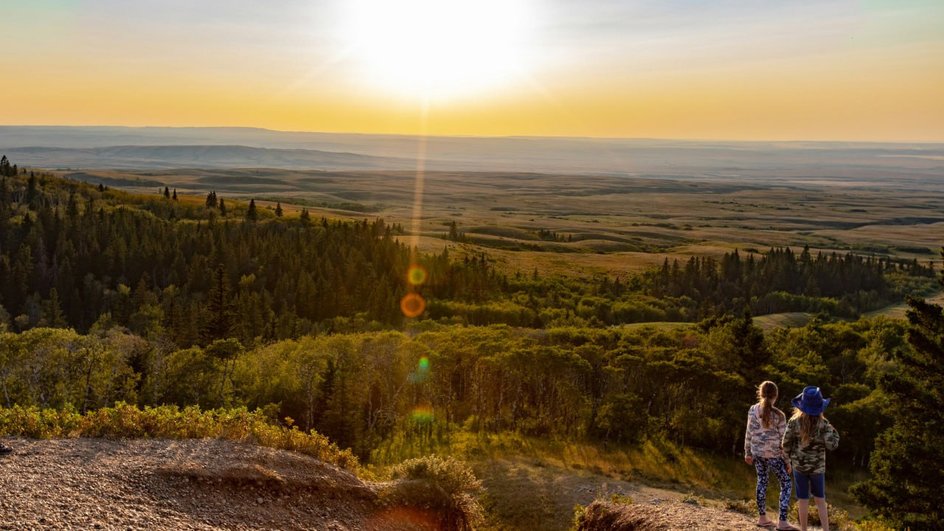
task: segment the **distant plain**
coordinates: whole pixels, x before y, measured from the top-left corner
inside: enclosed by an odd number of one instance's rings
[[[761,252],[772,246],[810,247],[815,251],[841,251],[935,261],[944,238],[944,145],[798,142],[713,142],[560,138],[488,138],[387,136],[281,132],[253,129],[0,127],[0,150],[22,164],[53,169],[69,178],[147,192],[168,186],[183,194],[202,196],[212,190],[232,199],[254,199],[268,209],[280,201],[290,216],[307,207],[315,216],[352,219],[381,217],[410,231],[414,210],[418,147],[425,148],[419,245],[423,251],[440,251],[445,245],[465,254],[485,250],[499,267],[508,271],[537,269],[552,274],[624,274],[659,265],[665,259],[719,254],[738,248],[742,253]],[[454,221],[461,238],[457,241],[446,238]]]

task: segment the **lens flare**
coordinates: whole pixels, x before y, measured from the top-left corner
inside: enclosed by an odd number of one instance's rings
[[[391,507],[375,513],[368,522],[367,529],[412,529],[418,531],[435,531],[441,528],[439,521],[439,516],[434,510],[410,507]]]
[[[416,370],[409,374],[408,378],[411,383],[418,384],[425,382],[429,376],[430,364],[428,357],[424,356],[418,361]]]
[[[422,296],[416,293],[409,293],[401,299],[400,306],[401,310],[406,317],[411,318],[419,317],[425,311],[426,303]]]
[[[434,417],[434,413],[432,407],[427,405],[422,405],[414,408],[412,412],[411,417],[415,422],[422,423],[429,423],[433,421]]]
[[[427,271],[421,266],[415,264],[410,266],[407,277],[408,281],[411,285],[418,286],[423,284],[426,282],[428,275]]]

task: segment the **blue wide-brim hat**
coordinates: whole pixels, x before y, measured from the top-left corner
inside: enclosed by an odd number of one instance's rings
[[[823,398],[820,388],[813,386],[807,386],[800,395],[796,396],[792,401],[792,405],[800,410],[804,413],[809,415],[816,416],[821,415],[831,401],[827,398]]]

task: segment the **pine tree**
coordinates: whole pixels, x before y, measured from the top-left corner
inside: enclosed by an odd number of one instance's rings
[[[178,201],[177,191],[176,188],[173,191],[172,198],[174,201]]]
[[[232,330],[234,310],[232,304],[228,277],[221,263],[213,274],[211,287],[207,297],[206,311],[208,316],[207,323],[203,334],[206,341],[228,338]]]
[[[211,191],[211,192],[207,194],[206,202],[205,203],[207,208],[217,208],[217,196],[215,191]]]
[[[164,188],[163,194],[165,198],[166,199],[170,199],[170,192],[168,187],[166,185]]]
[[[25,199],[26,204],[31,208],[36,205],[39,200],[38,182],[35,176],[31,174],[28,180],[27,185],[27,189]]]
[[[310,214],[308,210],[303,208],[300,214],[300,219],[303,224],[308,225],[310,222]]]
[[[225,217],[227,213],[227,209],[223,198],[219,198],[219,205],[220,215],[224,217]]]
[[[255,199],[251,199],[247,211],[246,216],[246,220],[251,221],[256,221],[258,218],[258,214],[254,200]]]
[[[283,211],[280,202],[277,205],[275,209],[275,213],[276,217],[282,217],[283,215]]]
[[[918,299],[909,299],[908,319],[910,326],[908,337],[911,349],[898,349],[892,353],[898,369],[886,373],[880,382],[880,387],[895,407],[892,426],[878,437],[870,463],[871,478],[853,487],[855,496],[874,512],[891,520],[895,527],[917,529],[939,528],[944,517],[944,510],[940,502],[940,487],[944,479],[944,399],[944,308]]]

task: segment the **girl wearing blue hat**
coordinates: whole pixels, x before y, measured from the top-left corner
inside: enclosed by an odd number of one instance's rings
[[[772,381],[764,381],[757,389],[757,403],[751,406],[748,415],[744,445],[745,461],[754,466],[757,474],[756,500],[759,514],[758,527],[776,527],[781,530],[798,530],[786,521],[792,489],[790,477],[790,465],[786,460],[781,444],[786,428],[785,414],[774,406],[778,396],[778,388]],[[779,523],[776,524],[766,516],[766,493],[770,471],[778,476],[780,483]]]
[[[822,414],[831,400],[824,398],[819,388],[814,386],[807,386],[802,393],[793,399],[794,413],[787,425],[782,445],[792,464],[798,503],[799,522],[802,530],[806,531],[810,494],[812,494],[818,510],[824,531],[829,530],[825,491],[826,450],[833,450],[838,447],[839,435],[836,430]]]

